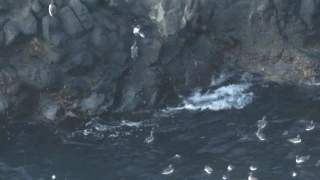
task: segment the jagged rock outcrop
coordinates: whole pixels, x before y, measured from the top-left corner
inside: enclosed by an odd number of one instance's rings
[[[220,69],[222,64],[238,68],[263,75],[268,79],[280,82],[292,82],[297,83],[313,78],[318,78],[320,74],[317,58],[319,57],[319,0],[306,0],[302,1],[284,0],[114,0],[54,0],[58,11],[53,17],[48,15],[49,0],[20,0],[14,1],[0,0],[0,45],[2,53],[0,59],[0,86],[0,113],[20,112],[25,109],[31,114],[40,114],[52,121],[71,114],[78,116],[93,116],[112,111],[130,111],[135,109],[152,107],[161,101],[162,96],[166,91],[183,89],[209,85],[212,75]],[[133,60],[130,56],[130,48],[136,40],[138,48],[138,57]],[[144,38],[133,35],[133,26],[141,25],[141,31],[145,34]],[[31,104],[29,108],[25,104]]]

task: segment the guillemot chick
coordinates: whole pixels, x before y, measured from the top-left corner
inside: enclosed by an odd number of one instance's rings
[[[311,120],[309,125],[307,125],[305,130],[308,131],[310,131],[314,129],[315,127],[314,121],[312,120]]]
[[[131,48],[131,57],[134,59],[138,57],[138,48],[137,43],[135,40],[134,43]]]
[[[50,16],[54,16],[56,12],[56,6],[54,4],[54,0],[51,0],[51,2],[49,6],[49,12]]]
[[[304,162],[310,158],[310,155],[304,156],[298,156],[297,154],[296,159],[296,163],[299,164]]]
[[[288,139],[289,142],[296,144],[301,142],[301,140],[300,135],[296,135],[298,136],[295,138]]]
[[[204,169],[204,170],[207,174],[211,174],[212,172],[212,168],[210,166],[206,165]]]
[[[133,28],[133,33],[135,36],[139,36],[143,38],[145,38],[145,37],[144,33],[139,30],[141,29],[140,25],[138,25]]]
[[[171,174],[174,170],[173,166],[170,164],[168,167],[163,169],[162,174],[166,175]]]
[[[265,128],[267,124],[266,117],[267,116],[263,116],[263,118],[262,119],[257,121],[258,127],[259,128],[263,129],[264,128]]]

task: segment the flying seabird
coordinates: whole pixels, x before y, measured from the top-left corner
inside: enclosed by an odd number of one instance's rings
[[[54,4],[54,0],[51,0],[51,2],[49,6],[49,12],[50,16],[54,16],[56,12],[56,6]]]

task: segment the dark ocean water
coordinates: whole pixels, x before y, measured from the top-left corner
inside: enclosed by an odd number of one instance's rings
[[[86,120],[76,119],[70,119],[58,127],[18,120],[0,128],[0,179],[29,180],[52,179],[53,174],[57,180],[93,180],[122,179],[126,180],[145,179],[159,180],[168,179],[204,180],[209,179],[219,180],[225,175],[230,179],[236,180],[247,179],[250,165],[258,168],[252,174],[259,179],[276,180],[298,179],[309,180],[320,179],[320,163],[316,164],[320,157],[320,110],[320,87],[315,84],[298,86],[270,83],[264,81],[249,74],[235,74],[231,76],[223,74],[213,79],[211,87],[204,89],[190,89],[190,91],[171,95],[166,107],[141,112],[121,113]],[[266,141],[260,141],[255,134],[257,130],[257,121],[265,115],[267,116],[268,125],[264,130]],[[310,155],[310,159],[298,165],[295,161],[296,155],[302,156]],[[298,144],[292,144],[287,139],[297,136],[301,135],[302,142]],[[161,173],[171,163],[175,171],[166,176]],[[154,141],[150,143],[143,142],[154,128]],[[315,120],[316,127],[311,131],[304,130],[311,120]],[[204,170],[205,165],[209,165],[213,170],[211,174],[207,174]],[[227,166],[232,164],[235,168],[228,173]],[[293,172],[297,173],[297,177],[292,177]],[[288,131],[288,135],[283,135],[283,131]]]

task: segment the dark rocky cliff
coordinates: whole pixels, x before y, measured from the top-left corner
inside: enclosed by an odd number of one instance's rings
[[[167,91],[208,85],[213,74],[219,71],[223,65],[262,75],[267,79],[282,82],[299,83],[319,76],[318,59],[320,50],[319,41],[320,25],[319,6],[320,0],[55,0],[57,14],[51,18],[48,12],[49,0],[0,0],[0,44],[1,48],[0,71],[0,113],[7,118],[18,115],[42,115],[51,120],[62,119],[66,116],[94,116],[109,111],[130,111],[135,109],[152,107],[160,102]],[[130,48],[136,39],[139,49],[138,59],[131,59]],[[138,24],[141,26],[146,38],[135,37],[132,32],[133,26]]]

